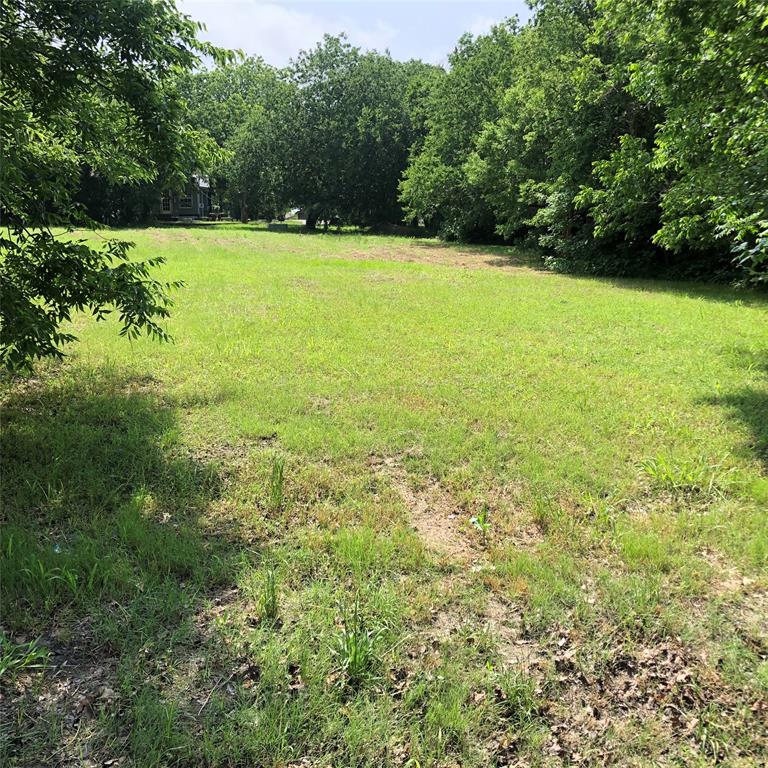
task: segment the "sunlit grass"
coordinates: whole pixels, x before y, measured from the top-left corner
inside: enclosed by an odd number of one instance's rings
[[[767,585],[768,302],[758,295],[715,286],[571,278],[538,271],[512,249],[465,249],[424,241],[358,235],[271,233],[252,226],[218,225],[125,231],[139,256],[166,255],[165,278],[184,280],[169,326],[174,345],[118,340],[115,325],[77,318],[78,343],[63,366],[42,365],[34,381],[6,383],[3,428],[3,608],[8,660],[23,659],[32,637],[44,637],[63,654],[84,647],[109,678],[128,720],[112,720],[107,705],[82,737],[105,760],[123,743],[136,765],[190,764],[278,766],[309,759],[320,765],[487,765],[491,741],[537,761],[547,744],[564,684],[558,654],[566,636],[576,647],[573,664],[584,681],[609,672],[611,660],[635,648],[683,637],[692,656],[708,658],[745,702],[765,692],[766,673],[754,611]],[[409,481],[437,485],[452,503],[463,545],[473,549],[477,566],[436,557],[412,529],[407,503],[374,464],[384,456],[396,461]],[[483,613],[489,595],[519,620],[523,638],[544,660],[537,675],[505,663]],[[702,708],[702,764],[724,751],[749,755],[740,720],[713,729],[713,711]],[[649,761],[684,749],[636,726],[609,747],[619,763],[638,747]],[[13,765],[60,746],[36,728],[24,747],[7,738],[0,753]],[[22,697],[17,722],[43,722],[55,734],[59,716]]]

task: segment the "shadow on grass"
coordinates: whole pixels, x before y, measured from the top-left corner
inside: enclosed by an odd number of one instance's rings
[[[761,384],[756,387],[746,387],[734,392],[724,394],[705,400],[708,404],[724,407],[735,419],[743,424],[750,430],[752,438],[746,448],[762,463],[764,470],[768,473],[768,352],[757,356],[754,352],[744,351],[739,354],[739,363],[760,374]]]
[[[58,375],[13,386],[4,401],[1,439],[3,516],[1,593],[5,625],[11,630],[48,632],[59,611],[76,616],[88,616],[110,601],[119,604],[124,618],[152,592],[183,583],[190,596],[229,580],[239,543],[228,536],[214,536],[200,524],[201,514],[222,494],[223,474],[217,463],[183,454],[175,444],[176,420],[173,405],[164,400],[157,383],[150,378],[128,379],[101,370]],[[119,621],[111,634],[121,642]]]
[[[74,741],[81,722],[91,723],[112,696],[157,699],[152,683],[156,661],[172,655],[182,664],[199,651],[202,638],[197,617],[208,599],[228,592],[243,561],[243,545],[231,531],[210,531],[203,520],[206,509],[224,494],[225,479],[220,461],[187,455],[178,447],[175,409],[152,378],[129,378],[104,370],[72,372],[62,367],[53,375],[5,386],[1,438],[3,519],[0,534],[0,598],[3,609],[2,633],[9,638],[9,648],[35,637],[50,653],[48,668],[34,685],[11,681],[0,701],[0,719],[9,725],[0,731],[0,763],[12,765],[57,764],[67,737]],[[100,744],[123,732],[118,720],[101,723]],[[145,754],[155,724],[143,725],[135,752]],[[167,704],[157,703],[160,716]]]
[[[573,275],[567,276],[584,280],[594,281],[600,284],[634,292],[664,293],[696,299],[755,307],[768,308],[768,291],[758,289],[732,286],[727,283],[666,279],[600,277]]]

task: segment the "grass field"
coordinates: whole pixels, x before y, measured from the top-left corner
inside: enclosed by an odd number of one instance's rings
[[[77,319],[78,344],[63,365],[40,365],[33,378],[3,383],[2,468],[2,710],[0,762],[8,766],[371,766],[760,765],[768,744],[768,299],[723,287],[578,278],[545,273],[514,249],[453,247],[431,241],[344,234],[272,233],[251,225],[204,225],[123,232],[141,255],[166,255],[165,277],[184,280],[169,326],[174,345],[118,340],[116,324]]]

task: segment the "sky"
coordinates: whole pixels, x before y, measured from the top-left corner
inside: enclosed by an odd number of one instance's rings
[[[454,0],[420,0],[408,2],[404,0],[349,0],[345,2],[303,1],[263,2],[259,0],[177,0],[177,5],[183,12],[204,23],[208,29],[200,37],[223,47],[240,49],[247,55],[259,55],[272,65],[283,66],[301,50],[313,47],[325,33],[336,34],[346,32],[351,43],[364,49],[389,50],[394,58],[402,60],[417,58],[444,66],[460,35],[467,31],[477,35],[488,31],[493,24],[516,14],[523,23],[531,14],[524,0],[480,0],[473,2]]]

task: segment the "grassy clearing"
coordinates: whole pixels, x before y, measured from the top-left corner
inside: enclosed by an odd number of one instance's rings
[[[250,226],[218,225],[128,232],[142,254],[167,255],[166,277],[185,280],[170,327],[174,346],[118,341],[114,327],[77,320],[82,342],[63,366],[42,366],[35,378],[4,386],[2,575],[4,708],[0,753],[6,765],[78,765],[118,758],[126,765],[342,765],[347,766],[756,764],[768,746],[768,577],[768,304],[758,296],[717,287],[570,278],[539,272],[509,249],[475,249],[385,237],[269,233]]]

